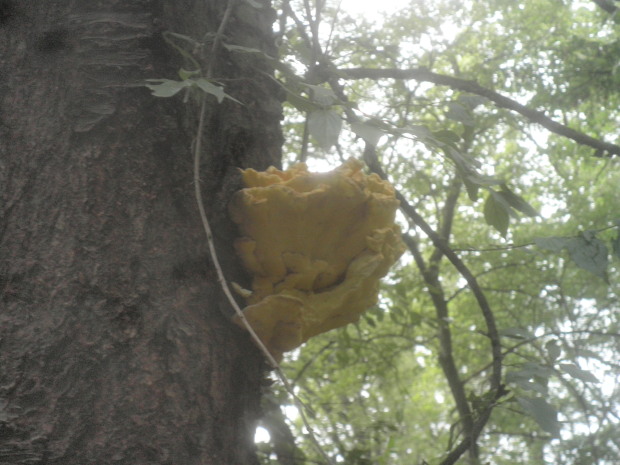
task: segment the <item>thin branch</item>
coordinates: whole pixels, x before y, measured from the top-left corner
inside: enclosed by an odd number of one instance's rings
[[[301,145],[298,160],[300,162],[305,163],[307,159],[309,142],[309,134],[310,134],[309,130],[308,121],[308,113],[306,112],[303,129]]]
[[[509,244],[505,246],[501,246],[482,248],[467,247],[457,248],[453,248],[454,252],[472,253],[495,252],[501,252],[511,250],[515,250],[521,248],[528,248],[536,244],[533,242],[527,242],[529,243],[517,244]]]
[[[284,12],[292,19],[296,26],[297,30],[308,49],[313,50],[313,42],[307,34],[305,26],[297,16],[294,11],[290,5],[290,0],[286,0],[282,6]]]
[[[488,421],[496,401],[505,394],[505,387],[501,384],[502,370],[502,353],[500,339],[494,315],[486,298],[475,277],[469,269],[449,246],[441,236],[437,234],[400,192],[396,189],[396,197],[401,203],[400,208],[431,240],[434,244],[453,265],[466,281],[478,303],[487,327],[487,336],[490,342],[492,356],[490,386],[490,390],[493,394],[492,400],[484,410],[477,412],[478,416],[471,426],[471,431],[442,461],[440,465],[452,465],[459,459],[461,455],[473,446],[475,441]],[[364,155],[365,160],[370,169],[382,178],[387,179],[386,174],[380,165],[373,147],[367,143]]]
[[[205,125],[205,121],[207,102],[206,96],[203,94],[202,98],[195,146],[194,147],[194,178],[195,196],[200,216],[207,239],[210,255],[218,277],[218,281],[223,291],[229,302],[257,345],[264,354],[271,366],[280,373],[279,365],[257,335],[249,323],[233,296],[222,269],[217,254],[211,228],[206,213],[203,201],[200,176],[200,163],[202,151],[202,138]],[[235,0],[229,0],[223,17],[220,24],[211,48],[211,57],[204,76],[208,79],[212,78],[215,58],[226,25],[231,15]]]
[[[335,343],[335,341],[331,341],[326,344],[319,350],[313,354],[312,358],[306,361],[295,376],[293,380],[293,384],[297,384],[304,375],[306,370],[310,368],[310,367],[321,355],[332,347]]]
[[[400,201],[400,208],[431,240],[435,246],[442,251],[444,255],[464,278],[468,284],[478,303],[487,327],[487,336],[490,342],[492,357],[492,370],[490,382],[491,402],[484,410],[477,412],[478,416],[472,427],[471,434],[465,437],[458,446],[449,453],[440,465],[452,465],[458,460],[460,456],[472,446],[474,440],[478,437],[491,415],[495,402],[505,394],[505,387],[501,384],[502,370],[502,356],[500,339],[494,315],[475,277],[469,269],[449,246],[443,238],[434,231],[400,192],[395,189],[396,198]],[[364,159],[369,168],[383,179],[388,179],[378,160],[375,149],[371,144],[365,143]],[[348,99],[336,76],[331,76],[328,81],[333,91],[342,102],[348,102]],[[349,106],[344,105],[344,111],[350,124],[360,120]]]
[[[474,458],[478,457],[478,450],[476,438],[472,437],[474,420],[465,390],[464,384],[460,376],[454,357],[452,342],[452,334],[449,321],[449,306],[439,276],[439,270],[440,262],[444,255],[442,250],[437,246],[431,255],[429,262],[430,266],[425,278],[431,287],[431,296],[434,302],[439,325],[439,338],[442,350],[439,355],[439,360],[451,390],[462,423],[465,436],[471,437],[470,446],[470,456]],[[461,190],[461,181],[456,177],[451,184],[442,212],[442,218],[439,230],[440,237],[448,244],[450,240],[455,210]],[[435,298],[435,291],[438,291]]]
[[[487,336],[491,342],[494,364],[493,374],[491,380],[493,389],[496,390],[501,386],[501,346],[497,328],[494,316],[489,304],[474,275],[440,235],[435,232],[431,227],[419,214],[416,210],[401,193],[397,189],[396,196],[400,203],[400,207],[403,212],[412,219],[415,224],[429,237],[435,246],[441,250],[446,257],[454,266],[467,282],[475,297],[481,310],[487,326]],[[376,155],[373,158],[371,150],[365,150],[365,160],[371,170],[384,179],[388,177],[379,164]]]
[[[452,340],[452,334],[449,321],[449,308],[443,287],[439,278],[439,266],[443,253],[440,248],[435,248],[429,260],[429,266],[420,266],[419,262],[423,262],[417,243],[409,236],[405,236],[405,242],[414,256],[424,280],[428,287],[428,291],[436,311],[438,326],[438,338],[440,343],[439,362],[449,386],[466,436],[471,436],[473,429],[474,420],[467,397],[463,381],[462,381],[455,361]],[[456,178],[453,183],[443,209],[443,216],[441,228],[441,236],[447,243],[451,234],[454,212],[460,191],[460,183]],[[471,438],[470,454],[473,458],[479,456],[475,438]]]
[[[432,72],[426,68],[400,69],[393,69],[348,68],[338,70],[338,76],[347,79],[399,79],[423,81],[450,87],[459,90],[482,96],[492,101],[499,107],[514,111],[528,118],[531,122],[539,124],[551,132],[573,140],[578,143],[596,149],[595,156],[602,156],[606,153],[610,155],[620,155],[620,146],[597,139],[552,120],[540,111],[532,109],[515,101],[497,92],[479,85],[476,81],[461,79]]]
[[[614,4],[607,0],[592,0],[596,5],[608,13],[613,15],[614,14],[618,11],[618,6],[617,8]]]

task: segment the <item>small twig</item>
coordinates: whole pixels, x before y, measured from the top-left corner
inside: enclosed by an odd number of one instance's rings
[[[336,28],[336,22],[340,13],[342,5],[343,0],[339,0],[337,5],[331,22],[329,35],[328,35],[325,46],[325,52],[326,56],[329,52],[329,51],[333,37],[334,32]]]
[[[322,56],[322,53],[319,40],[319,26],[321,19],[321,8],[320,1],[315,1],[315,12],[314,17],[311,10],[310,0],[304,0],[304,4],[306,12],[306,15],[312,35],[311,39],[312,49],[312,61],[311,65],[315,65],[318,61],[318,57]]]
[[[298,159],[299,162],[305,163],[307,159],[308,152],[309,138],[308,113],[307,112],[304,121],[303,131],[301,144],[300,153]]]
[[[500,252],[509,250],[513,250],[521,248],[527,248],[536,244],[533,242],[527,242],[529,243],[517,244],[509,244],[505,246],[489,247],[485,248],[463,247],[461,248],[453,247],[454,252],[471,253],[496,252]]]
[[[288,0],[283,3],[282,7],[284,12],[292,19],[295,24],[298,31],[305,45],[311,50],[313,49],[313,43],[306,31],[304,25],[294,12],[290,5],[289,0]]]
[[[222,289],[229,302],[257,345],[265,355],[270,365],[274,368],[279,368],[278,364],[250,325],[242,311],[233,296],[222,269],[216,251],[212,231],[207,217],[203,202],[200,175],[200,164],[202,149],[202,136],[205,124],[206,108],[207,104],[206,96],[202,96],[201,106],[195,145],[194,148],[194,179],[195,195],[198,208],[207,239],[210,255]],[[204,75],[207,79],[212,78],[214,58],[220,43],[225,26],[230,16],[235,0],[229,0],[228,5],[216,34],[211,50],[211,60]]]

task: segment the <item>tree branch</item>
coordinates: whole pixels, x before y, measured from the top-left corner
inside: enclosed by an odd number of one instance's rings
[[[474,422],[470,433],[442,460],[441,465],[453,465],[463,453],[473,446],[475,441],[488,421],[496,401],[506,394],[505,387],[501,384],[502,370],[502,358],[501,343],[494,315],[475,277],[469,269],[449,246],[443,238],[433,230],[427,222],[419,215],[415,209],[399,191],[395,189],[395,194],[400,203],[401,210],[430,238],[433,243],[453,265],[466,281],[478,303],[487,327],[487,336],[490,342],[492,357],[489,396],[489,404],[483,409],[476,412],[478,415]],[[388,179],[380,164],[374,146],[366,142],[364,153],[364,159],[369,168],[383,179]],[[349,101],[336,76],[332,76],[328,81],[335,94],[344,102]],[[344,110],[350,123],[358,121],[357,117],[350,107],[345,105]],[[417,261],[422,256],[413,254]]]
[[[488,421],[496,401],[505,395],[505,389],[501,382],[502,372],[502,355],[500,339],[494,315],[487,300],[474,275],[449,246],[444,238],[432,229],[430,225],[422,218],[416,210],[400,192],[396,189],[396,196],[400,203],[401,211],[414,222],[453,265],[466,281],[478,303],[487,327],[487,336],[490,342],[492,355],[489,404],[483,410],[476,412],[478,416],[471,426],[471,432],[442,460],[441,465],[453,465],[465,451],[474,446],[475,441]],[[378,160],[374,147],[366,142],[364,153],[364,159],[369,168],[383,179],[387,179],[387,175],[383,170]]]
[[[614,4],[607,0],[592,0],[596,5],[608,13],[613,15],[614,14],[618,11],[618,6],[617,8]]]
[[[409,236],[405,236],[405,242],[412,253],[424,280],[428,287],[428,291],[436,311],[438,326],[438,336],[440,344],[440,349],[438,357],[440,365],[443,371],[454,399],[465,436],[471,437],[473,432],[474,420],[463,382],[460,376],[454,356],[452,341],[452,334],[449,321],[450,316],[448,302],[441,281],[439,280],[440,262],[444,255],[441,249],[435,248],[429,260],[429,267],[419,265],[425,263],[416,242]],[[460,192],[460,181],[456,178],[451,185],[443,210],[442,219],[439,235],[448,243],[451,233],[455,208]],[[478,457],[478,449],[476,445],[476,438],[471,438],[470,453],[472,457]]]
[[[481,86],[475,81],[461,79],[432,72],[425,68],[416,68],[403,70],[394,68],[386,69],[354,68],[338,69],[339,75],[346,79],[379,79],[383,78],[425,81],[482,96],[492,101],[499,107],[514,111],[524,116],[532,122],[542,126],[551,132],[573,140],[578,143],[596,149],[595,156],[601,156],[605,153],[620,156],[620,146],[597,139],[552,120],[540,111],[532,109],[492,90]]]

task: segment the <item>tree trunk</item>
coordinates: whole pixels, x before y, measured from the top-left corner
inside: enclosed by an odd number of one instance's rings
[[[246,334],[229,323],[230,311],[215,277],[193,194],[192,147],[197,125],[197,104],[182,104],[182,94],[166,99],[153,97],[141,83],[148,78],[178,79],[177,69],[189,66],[161,36],[167,30],[205,41],[203,62],[213,61],[213,76],[224,85],[227,93],[243,103],[208,101],[202,174],[204,199],[215,231],[218,249],[230,278],[244,281],[230,246],[235,233],[225,214],[226,199],[238,186],[237,167],[263,168],[278,163],[281,143],[279,95],[263,59],[222,50],[216,57],[210,56],[211,39],[220,25],[227,4],[226,0],[100,0],[0,0],[0,464],[131,464],[256,464],[253,439],[265,362]],[[225,42],[274,53],[271,37],[272,11],[266,1],[237,1],[225,29]]]

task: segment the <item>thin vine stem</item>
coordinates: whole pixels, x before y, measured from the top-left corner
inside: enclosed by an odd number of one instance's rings
[[[207,239],[210,256],[218,277],[218,281],[228,301],[254,342],[263,354],[297,407],[303,423],[314,446],[327,463],[332,464],[331,460],[318,441],[315,433],[307,418],[306,412],[308,408],[295,393],[292,385],[282,370],[280,366],[259,337],[245,316],[242,310],[237,303],[231,291],[218,258],[212,231],[203,202],[200,175],[200,163],[202,151],[202,139],[205,123],[207,100],[204,94],[201,99],[201,105],[194,152],[194,178],[195,196],[201,220]],[[210,79],[213,74],[213,64],[222,39],[225,28],[230,18],[236,0],[228,0],[227,6],[219,26],[211,48],[211,57],[205,73],[205,78]]]

